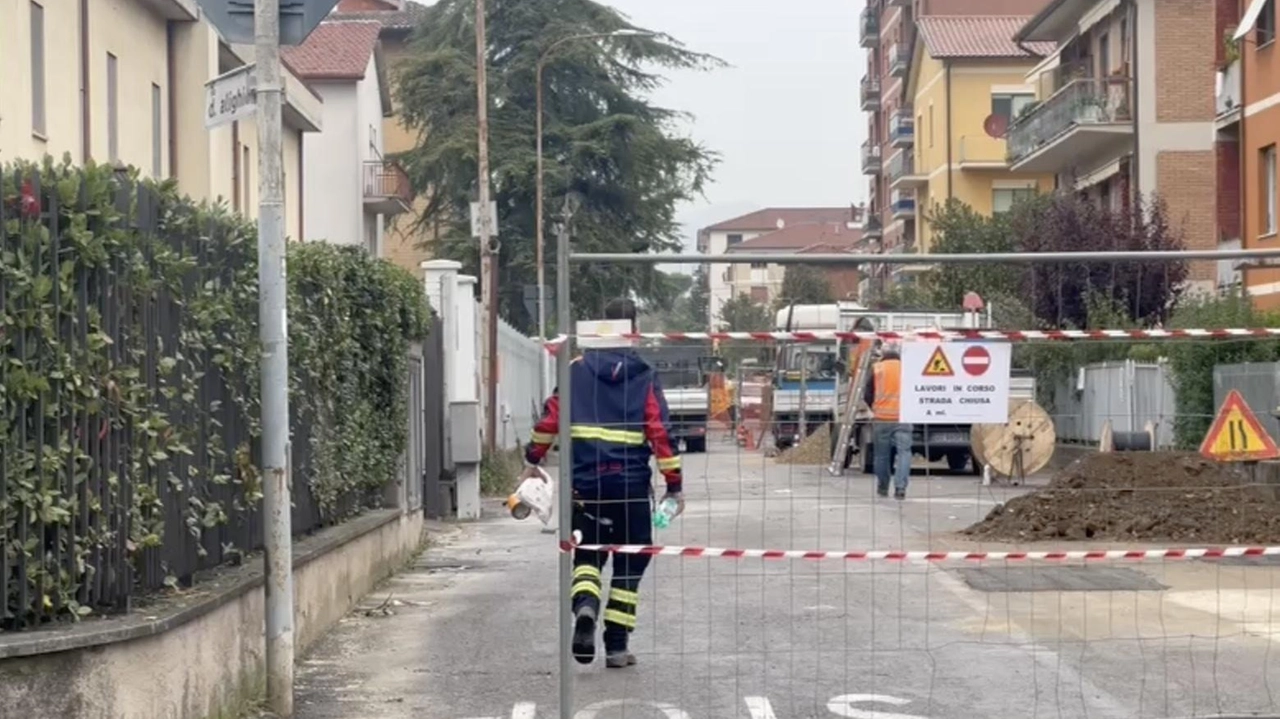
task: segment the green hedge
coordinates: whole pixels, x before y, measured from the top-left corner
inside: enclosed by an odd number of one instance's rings
[[[239,556],[260,542],[258,456],[257,242],[254,227],[223,208],[182,198],[172,183],[155,185],[101,166],[80,167],[44,163],[0,165],[0,420],[0,509],[4,541],[0,567],[5,603],[0,626],[17,626],[123,606],[128,592],[188,581],[196,571]],[[421,285],[407,273],[356,248],[310,243],[289,246],[291,372],[295,531],[339,521],[379,498],[381,486],[394,479],[406,443],[407,349],[426,334],[429,312]]]

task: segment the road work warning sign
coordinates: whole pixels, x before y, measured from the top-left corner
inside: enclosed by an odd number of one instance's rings
[[[1238,391],[1232,389],[1227,396],[1201,446],[1200,451],[1203,456],[1221,461],[1253,461],[1271,459],[1280,456],[1277,446]]]
[[[1011,361],[1011,345],[1004,343],[939,342],[917,341],[902,343],[901,421],[916,424],[1002,424],[1008,422],[1008,411]]]

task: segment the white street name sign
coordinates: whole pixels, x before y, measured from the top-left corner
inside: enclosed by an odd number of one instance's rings
[[[211,129],[252,116],[256,110],[256,77],[252,63],[232,70],[206,83],[206,107],[205,128]]]

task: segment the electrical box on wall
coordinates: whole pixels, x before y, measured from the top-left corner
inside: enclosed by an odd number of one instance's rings
[[[480,404],[477,400],[465,402],[455,402],[450,405],[450,437],[453,462],[457,464],[470,464],[479,463],[481,459],[481,438],[480,434],[481,420]]]

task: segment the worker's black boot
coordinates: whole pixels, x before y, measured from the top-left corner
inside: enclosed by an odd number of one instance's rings
[[[574,631],[572,641],[572,650],[575,660],[581,664],[590,664],[594,661],[596,649],[595,636],[596,632],[597,612],[596,608],[588,604],[584,604],[575,611]]]
[[[626,649],[620,650],[609,650],[606,656],[606,668],[624,668],[635,665],[637,661],[636,657]]]

